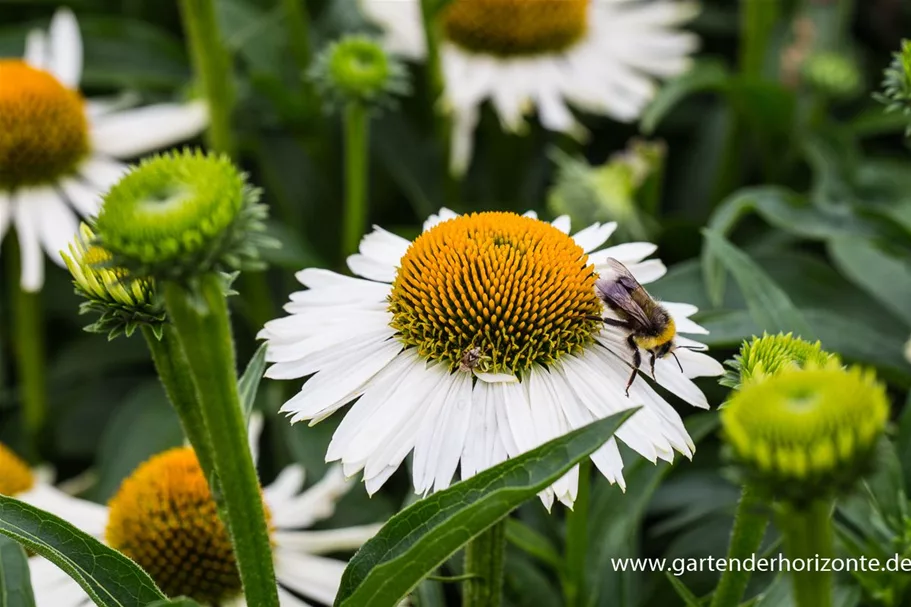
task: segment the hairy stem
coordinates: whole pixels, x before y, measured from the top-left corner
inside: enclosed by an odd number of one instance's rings
[[[343,243],[343,255],[348,255],[356,252],[366,227],[368,215],[368,206],[367,189],[369,174],[369,118],[366,106],[357,102],[350,102],[346,109],[344,119],[345,143],[345,170],[346,180]]]
[[[463,583],[463,607],[497,607],[501,604],[503,588],[503,576],[506,540],[506,519],[504,518],[473,539],[465,548],[465,573],[466,579]]]
[[[758,494],[757,490],[752,485],[745,485],[736,512],[727,556],[730,561],[734,559],[740,560],[745,559],[758,552],[768,524],[769,514],[765,506],[765,501]],[[750,579],[750,572],[739,569],[730,568],[725,570],[712,597],[711,607],[737,607],[740,603]]]

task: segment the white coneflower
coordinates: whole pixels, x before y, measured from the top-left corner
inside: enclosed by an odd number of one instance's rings
[[[413,243],[379,228],[367,236],[347,263],[358,279],[319,269],[305,269],[296,276],[309,289],[293,294],[286,308],[290,316],[269,322],[259,336],[268,340],[269,378],[282,379],[309,377],[301,391],[282,407],[293,421],[321,421],[356,399],[335,433],[326,460],[341,461],[348,476],[363,470],[368,492],[375,493],[413,450],[413,482],[419,494],[448,487],[458,466],[466,478],[594,420],[638,404],[644,407],[616,433],[619,439],[650,460],[673,460],[675,449],[689,457],[695,449],[677,412],[641,377],[624,396],[632,356],[625,331],[591,319],[606,313],[593,285],[612,257],[622,262],[641,283],[649,283],[666,272],[660,260],[645,260],[657,247],[644,241],[601,249],[617,224],[594,224],[570,237],[568,217],[548,223],[529,215],[490,212],[461,216],[445,209],[425,222],[424,232]],[[695,406],[708,408],[704,395],[689,378],[722,374],[722,366],[704,354],[680,348],[677,352],[683,373],[674,360],[658,359],[655,368],[657,384]],[[622,463],[616,442],[611,440],[591,459],[608,479],[623,485]],[[572,505],[578,488],[576,469],[541,495],[548,507],[554,498]],[[707,332],[688,318],[697,308],[684,304],[665,303],[680,333]],[[695,347],[702,345],[678,336],[677,344]]]
[[[677,27],[695,15],[694,4],[667,0],[453,0],[441,11],[439,29],[442,33],[441,58],[445,86],[444,103],[454,116],[453,167],[457,172],[466,169],[471,156],[472,138],[482,102],[491,101],[504,127],[515,132],[523,128],[525,115],[536,108],[542,124],[550,130],[575,134],[583,132],[569,106],[627,121],[635,121],[656,91],[655,79],[675,76],[685,71],[699,39]],[[422,59],[426,53],[420,0],[360,0],[366,13],[386,30],[389,48],[410,58]]]
[[[54,16],[48,32],[34,31],[29,34],[24,57],[20,59],[0,58],[0,241],[11,225],[15,227],[21,250],[22,266],[21,287],[29,291],[39,290],[43,284],[44,274],[42,248],[57,265],[64,265],[60,255],[78,230],[77,213],[86,217],[96,214],[100,204],[100,195],[119,179],[126,167],[115,158],[128,158],[187,139],[201,132],[207,122],[207,112],[203,101],[161,104],[115,111],[111,105],[84,99],[78,90],[82,69],[82,43],[76,19],[69,10],[61,9]]]
[[[228,534],[217,514],[216,506],[194,452],[188,446],[170,450],[149,459],[128,477],[107,507],[92,505],[101,510],[102,529],[85,529],[131,558],[146,570],[164,593],[170,596],[189,596],[204,605],[239,607],[247,605],[241,593],[241,583]],[[268,512],[280,603],[284,607],[307,607],[305,599],[331,605],[337,592],[346,563],[322,554],[354,550],[377,532],[379,525],[310,531],[305,528],[332,515],[337,502],[351,487],[338,468],[330,469],[322,480],[303,492],[304,472],[300,466],[292,465],[285,469],[263,492],[263,500]],[[81,607],[92,603],[79,585],[48,561],[36,557],[29,560],[37,607]]]

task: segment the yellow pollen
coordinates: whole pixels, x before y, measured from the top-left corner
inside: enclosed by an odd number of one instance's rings
[[[82,98],[77,91],[67,88],[48,72],[34,68],[21,60],[0,60],[0,190],[12,190],[22,186],[37,185],[52,183],[58,178],[73,171],[89,150],[88,126]]]
[[[28,465],[4,445],[0,442],[0,494],[8,496],[15,496],[31,489],[34,485],[34,477]]]
[[[203,472],[192,449],[185,447],[169,450],[146,461],[124,482],[109,504],[110,511],[106,534],[107,543],[130,557],[148,572],[164,593],[170,597],[187,596],[203,604],[218,604],[239,594],[242,588],[229,536],[217,513],[217,509]]]
[[[583,37],[587,31],[590,0],[453,0],[444,10],[442,18],[443,29],[448,39],[469,51],[504,56],[529,55],[558,52],[571,47]]]
[[[547,365],[566,354],[578,351],[590,343],[601,324],[588,318],[601,313],[601,304],[594,291],[595,271],[583,250],[567,235],[545,222],[505,212],[485,212],[458,217],[439,224],[415,239],[402,259],[388,303],[399,340],[428,359],[441,361],[456,371],[468,352],[485,361],[485,370],[492,372],[518,374],[536,364]]]

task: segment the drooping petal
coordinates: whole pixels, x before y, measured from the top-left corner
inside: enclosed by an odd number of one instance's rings
[[[132,158],[151,151],[168,147],[194,137],[201,133],[208,123],[208,111],[204,101],[193,101],[185,104],[170,103],[153,105],[118,111],[95,118],[91,128],[94,149],[101,153],[117,158]]]

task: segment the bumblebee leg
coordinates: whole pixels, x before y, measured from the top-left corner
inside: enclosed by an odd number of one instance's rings
[[[655,370],[656,356],[654,352],[650,352],[650,367],[651,373],[653,380],[657,381],[655,375]]]
[[[593,320],[602,322],[607,325],[612,326],[630,329],[631,327],[627,321],[609,318],[604,318],[599,316],[593,315],[588,315],[583,317],[588,320]]]
[[[629,396],[629,390],[637,376],[638,370],[641,364],[641,355],[632,335],[627,338],[628,345],[632,348],[633,354],[633,369],[626,386],[625,393],[628,398]]]

